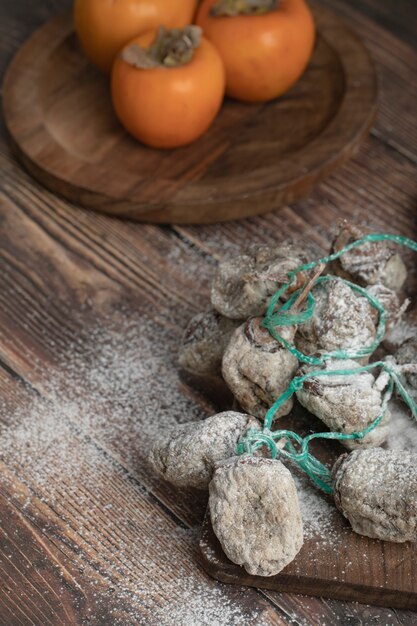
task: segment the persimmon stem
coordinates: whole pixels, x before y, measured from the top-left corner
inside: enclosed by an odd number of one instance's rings
[[[187,26],[181,30],[177,29],[167,30],[163,27],[160,28],[156,39],[149,49],[142,48],[136,44],[132,44],[122,51],[122,56],[123,60],[134,67],[142,69],[150,69],[158,67],[165,67],[170,68],[182,66],[190,62],[194,55],[195,49],[198,48],[201,42],[202,31],[199,26]]]
[[[317,280],[323,272],[326,266],[323,262],[317,266],[316,271],[312,277],[305,285],[301,293],[292,306],[292,310],[297,310],[301,308],[302,304],[304,303],[315,284]]]
[[[255,15],[261,15],[275,10],[278,6],[280,0],[219,0],[212,8],[210,13],[214,16],[222,16]]]

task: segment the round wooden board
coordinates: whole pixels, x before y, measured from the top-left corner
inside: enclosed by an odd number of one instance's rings
[[[298,84],[286,96],[266,105],[246,105],[228,100],[210,131],[193,145],[178,150],[160,151],[146,148],[125,133],[112,112],[108,83],[88,62],[79,49],[69,14],[54,18],[32,36],[14,58],[4,79],[3,99],[6,124],[19,158],[33,176],[50,189],[75,202],[100,212],[156,223],[207,223],[235,219],[266,212],[295,201],[309,192],[312,186],[349,158],[367,134],[375,116],[377,96],[377,84],[374,66],[364,46],[332,12],[317,7],[315,14],[318,30],[316,49],[308,70]]]

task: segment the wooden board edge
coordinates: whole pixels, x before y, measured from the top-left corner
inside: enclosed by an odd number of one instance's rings
[[[213,202],[154,207],[132,206],[128,200],[110,198],[103,194],[80,188],[76,190],[68,183],[42,168],[23,151],[12,135],[8,132],[10,147],[16,158],[28,173],[47,189],[66,201],[78,204],[85,209],[114,217],[146,223],[159,224],[190,225],[222,223],[261,215],[282,209],[302,199],[335,170],[349,161],[359,150],[363,142],[367,137],[375,119],[377,110],[376,106],[368,124],[350,146],[319,171],[312,171],[304,177],[302,186],[299,180],[292,181],[284,190],[271,189],[241,197]],[[264,207],[260,211],[256,201],[261,194]],[[190,215],[193,211],[197,214],[197,219],[190,219]]]
[[[361,603],[383,607],[417,611],[417,592],[403,592],[399,590],[389,590],[379,587],[371,587],[357,584],[335,581],[292,576],[282,573],[272,577],[253,576],[245,572],[243,568],[229,561],[223,551],[213,531],[208,509],[203,522],[199,544],[199,552],[202,566],[208,575],[222,583],[252,587],[286,593],[307,595]],[[223,561],[218,558],[219,554],[223,555]]]

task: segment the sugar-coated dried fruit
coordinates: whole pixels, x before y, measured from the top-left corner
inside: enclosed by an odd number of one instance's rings
[[[179,487],[194,487],[205,489],[211,480],[215,464],[234,455],[240,438],[250,428],[260,429],[260,423],[252,416],[232,411],[227,411],[198,422],[180,424],[161,432],[160,436],[151,450],[149,459],[154,469],[168,481]]]
[[[317,284],[313,289],[312,293],[316,302],[313,314],[310,320],[299,325],[295,340],[296,347],[303,353],[309,355],[321,352],[359,348],[370,345],[375,338],[376,330],[371,306],[366,298],[354,292],[350,287],[336,279]]]
[[[289,244],[283,244],[272,247],[264,245],[255,245],[251,247],[243,254],[231,260],[220,263],[213,281],[211,295],[212,306],[224,316],[234,319],[240,319],[262,315],[266,312],[269,301],[278,288],[288,281],[288,273],[307,262],[304,251],[301,247]]]
[[[237,320],[233,320],[226,318],[213,309],[209,311],[195,315],[190,321],[186,329],[181,349],[179,355],[179,363],[181,367],[187,370],[204,375],[221,376],[221,367],[223,354],[228,344],[233,333],[236,329],[243,321]]]
[[[287,389],[298,367],[298,361],[296,357],[270,335],[268,331],[261,326],[262,318],[251,318],[235,331],[224,354],[222,370],[224,379],[240,405],[245,411],[261,419],[277,398]],[[293,406],[293,402],[291,398],[277,411],[275,418],[288,414]],[[294,335],[294,327],[282,327],[278,331],[287,341],[291,342]]]
[[[365,243],[344,253],[341,257],[332,263],[332,272],[346,279],[364,286],[376,284],[382,284],[390,289],[399,290],[403,285],[407,276],[407,269],[398,251],[398,247],[392,241],[366,242]],[[372,232],[369,228],[359,227],[344,220],[332,244],[332,252],[337,252],[351,243]]]
[[[327,425],[331,431],[349,434],[362,431],[370,425],[382,412],[382,390],[371,372],[361,372],[354,375],[344,374],[312,377],[305,380],[302,388],[296,392],[297,398],[303,406]],[[361,447],[379,446],[388,438],[390,415],[388,408],[381,422],[362,439],[355,439],[341,440],[341,443],[349,449]],[[326,371],[359,369],[360,365],[354,360],[329,360],[321,369]],[[297,375],[304,375],[318,370],[317,366],[309,366],[303,365]]]
[[[209,501],[210,513],[213,529],[229,559],[238,565],[242,565],[249,574],[263,576],[272,576],[277,574],[295,558],[303,543],[303,527],[296,487],[290,472],[279,460],[252,457],[245,455],[228,459],[218,465],[209,487],[210,496]]]
[[[367,288],[367,292],[378,300],[380,304],[384,307],[386,315],[385,324],[386,332],[390,332],[393,328],[400,320],[407,309],[410,302],[408,299],[400,298],[399,294],[394,290],[387,287],[381,284],[375,284]],[[374,308],[372,308],[372,313],[375,325],[377,325],[379,320],[379,312]]]
[[[385,450],[380,447],[366,450],[356,450],[339,458],[333,468],[334,496],[336,506],[349,521],[354,531],[362,535],[387,541],[396,542],[417,541],[417,456],[413,453],[401,450]]]

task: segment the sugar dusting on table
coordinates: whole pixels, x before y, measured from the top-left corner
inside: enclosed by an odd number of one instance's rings
[[[2,433],[1,449],[6,450],[12,445],[21,465],[25,466],[36,458],[38,477],[47,479],[48,463],[42,464],[42,456],[52,445],[60,455],[67,476],[75,478],[78,473],[77,459],[72,458],[73,450],[67,450],[68,438],[61,436],[71,429],[71,424],[77,424],[84,434],[106,446],[117,441],[117,448],[123,450],[123,462],[128,465],[143,461],[149,446],[157,435],[158,429],[178,422],[199,419],[207,415],[205,411],[192,393],[186,393],[177,373],[176,357],[179,339],[168,330],[143,317],[122,322],[120,326],[110,324],[93,330],[69,350],[57,369],[41,373],[39,385],[40,396],[35,396],[29,405],[16,411],[8,420],[11,426]]]
[[[416,452],[417,450],[417,424],[415,420],[413,420],[409,412],[401,400],[393,400],[390,404],[391,422],[389,435],[385,447],[392,450],[406,450]]]
[[[126,473],[122,467],[117,467],[99,448],[113,448],[122,456],[124,465],[138,470],[141,475],[152,473],[146,466],[146,454],[160,427],[208,416],[204,406],[193,394],[184,389],[178,377],[176,359],[180,335],[142,317],[115,322],[109,321],[82,337],[69,351],[57,370],[44,369],[38,376],[39,395],[34,395],[10,414],[0,402],[0,414],[7,426],[0,429],[0,455],[16,472],[23,484],[28,479],[30,490],[22,502],[22,508],[29,517],[37,514],[36,501],[40,500],[55,511],[72,532],[77,532],[79,545],[94,543],[95,519],[102,519],[107,533],[117,544],[107,544],[105,536],[101,540],[98,559],[102,559],[99,579],[87,562],[82,561],[83,575],[97,591],[93,595],[92,613],[102,614],[104,601],[111,626],[134,624],[169,626],[231,626],[264,624],[262,603],[249,609],[243,599],[243,591],[216,584],[196,566],[198,531],[182,529],[160,511],[144,488],[136,484],[137,492],[150,508],[147,536],[142,533],[130,544],[126,538],[135,519],[127,501],[126,509],[115,507],[108,499],[108,485],[120,492]],[[103,579],[113,588],[111,603],[101,597]],[[167,560],[154,552],[162,536]],[[158,577],[164,580],[164,589],[159,588],[155,581]],[[129,570],[141,573],[130,579]]]
[[[63,484],[91,523],[99,510],[105,521],[107,531],[119,535],[118,544],[102,548],[106,564],[102,570],[102,577],[113,584],[114,575],[118,582],[113,598],[114,605],[126,607],[124,617],[111,616],[113,626],[124,626],[129,623],[168,626],[230,626],[271,623],[259,608],[248,609],[241,591],[211,582],[196,566],[195,557],[198,532],[185,530],[166,518],[157,519],[150,513],[148,537],[138,537],[137,544],[128,544],[118,532],[130,523],[124,510],[116,510],[104,499],[106,480],[122,480],[125,471],[104,457],[100,448],[117,450],[127,468],[138,468],[141,477],[150,471],[146,468],[146,454],[160,427],[206,417],[207,410],[196,397],[185,389],[178,378],[176,360],[180,336],[149,319],[138,317],[104,323],[84,336],[70,349],[58,368],[41,372],[38,377],[40,393],[10,414],[3,409],[1,413],[8,426],[1,429],[0,456],[15,466],[23,482],[26,473],[40,500],[66,515],[62,505],[63,494],[56,485]],[[329,499],[316,490],[304,476],[296,475],[306,538],[334,544],[332,519],[337,513]],[[391,448],[416,449],[417,429],[401,402],[393,404],[392,433],[387,445]],[[154,539],[163,536],[170,560],[163,562],[154,555]],[[140,564],[140,576],[132,580],[121,573],[130,563]],[[167,583],[164,591],[152,585],[152,573],[160,570]],[[75,530],[87,542],[92,531],[81,527]],[[117,553],[116,563],[111,565],[106,551]],[[136,486],[142,498],[149,499],[146,488]],[[33,495],[29,496],[23,507],[30,513]],[[141,622],[143,611],[152,611],[153,617]],[[189,569],[184,566],[188,549]],[[77,439],[83,440],[83,446],[74,445]],[[126,614],[134,621],[126,622]],[[165,600],[161,605],[161,593]]]

